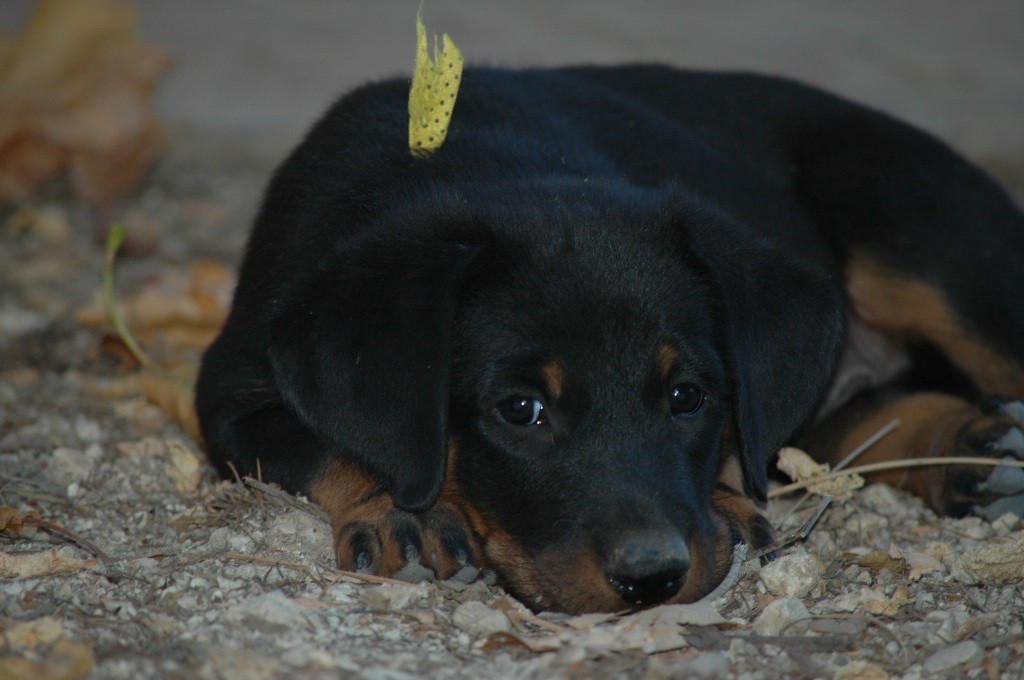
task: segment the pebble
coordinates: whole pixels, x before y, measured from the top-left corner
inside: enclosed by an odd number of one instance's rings
[[[282,632],[305,625],[307,621],[305,612],[299,604],[279,591],[272,591],[245,600],[227,610],[225,617],[229,622],[245,625],[267,632]]]
[[[761,568],[760,577],[768,591],[775,595],[785,597],[805,597],[818,582],[824,567],[818,558],[805,552],[794,552],[781,557]]]
[[[874,511],[883,516],[891,516],[899,514],[906,514],[908,509],[908,500],[905,493],[898,492],[892,487],[886,484],[870,484],[859,492],[861,501]]]
[[[984,654],[980,645],[972,640],[967,640],[940,649],[923,662],[922,667],[926,673],[942,673],[979,659]]]
[[[434,574],[432,570],[422,565],[418,560],[408,562],[391,577],[395,579],[411,583],[419,583],[432,579]]]
[[[46,327],[50,321],[45,315],[8,303],[0,309],[0,336],[18,337],[39,331]]]
[[[425,585],[411,584],[384,584],[379,586],[364,590],[360,595],[361,600],[368,608],[385,611],[397,611],[422,604],[427,598],[428,590]]]
[[[714,652],[701,655],[680,665],[678,669],[678,677],[721,678],[729,676],[729,656],[724,652]]]
[[[66,447],[59,447],[53,451],[50,457],[47,473],[50,479],[65,489],[74,482],[79,482],[88,478],[95,468],[96,462],[87,452]]]
[[[244,553],[249,552],[253,545],[253,541],[249,536],[232,531],[229,527],[219,527],[212,532],[208,538],[207,545],[208,549],[214,551],[231,551]]]
[[[865,511],[853,515],[847,520],[846,527],[849,531],[853,532],[867,539],[880,535],[889,529],[889,518],[870,511]]]
[[[783,597],[768,604],[752,625],[752,631],[760,635],[770,636],[785,635],[799,635],[807,631],[811,616],[804,604],[798,599],[790,597]]]
[[[293,507],[272,520],[265,537],[269,546],[289,553],[297,551],[308,552],[319,555],[333,563],[332,549],[333,541],[329,524],[305,511]]]
[[[80,414],[75,418],[74,425],[75,434],[83,444],[88,443],[94,444],[100,440],[102,436],[102,430],[98,421],[87,417]]]
[[[996,536],[1005,538],[1012,533],[1021,529],[1022,525],[1022,520],[1020,516],[1012,512],[1007,512],[992,521],[992,529]]]
[[[455,626],[473,636],[484,637],[497,633],[511,631],[511,622],[505,614],[491,608],[479,601],[469,601],[461,604],[456,608],[452,616],[452,621]]]

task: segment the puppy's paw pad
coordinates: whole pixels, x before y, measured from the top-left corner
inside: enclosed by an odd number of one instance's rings
[[[378,533],[372,525],[366,522],[352,522],[344,527],[338,532],[335,543],[337,560],[339,567],[345,570],[362,573],[373,574],[377,572],[383,550],[383,546]]]
[[[975,513],[990,521],[994,521],[1007,513],[1011,513],[1024,518],[1024,493],[1016,495],[1000,498],[987,505],[975,508]]]
[[[1024,493],[1024,468],[1007,466],[995,468],[991,474],[982,482],[977,485],[977,490],[982,493],[991,493],[1003,496],[1011,496]],[[1018,457],[1004,456],[1003,460],[1010,462],[1018,462]]]
[[[418,582],[435,577],[445,579],[457,574],[464,580],[480,561],[479,550],[471,540],[468,524],[460,513],[446,504],[441,503],[424,512],[413,514],[391,507],[342,524],[336,532],[335,545],[338,566],[342,569],[414,582]]]
[[[1000,438],[992,444],[993,450],[1009,452],[1020,459],[1024,459],[1024,432],[1018,427],[1012,427]]]
[[[464,579],[469,573],[466,568],[475,569],[474,563],[479,564],[481,559],[479,551],[471,539],[468,524],[461,513],[444,503],[440,503],[422,516],[425,556],[438,578],[446,579],[461,573]]]
[[[1000,405],[999,410],[1017,422],[1024,426],[1024,401],[1018,400],[1011,401],[1008,401]]]
[[[952,455],[988,458],[1000,458],[1011,465],[1001,466],[957,465],[947,467],[945,473],[947,514],[958,516],[971,512],[990,518],[1020,509],[1021,501],[1014,498],[1024,495],[1024,469],[1015,465],[1024,459],[1024,430],[1006,413],[1006,406],[1020,402],[1005,402],[987,415],[976,418],[960,430]]]
[[[335,533],[335,547],[338,567],[345,570],[388,577],[392,576],[411,563],[417,562],[422,552],[421,528],[413,515],[393,508],[382,512],[365,516],[341,525]]]
[[[418,560],[408,562],[400,569],[393,574],[391,578],[411,583],[418,583],[430,580],[435,576],[432,570],[422,565]]]

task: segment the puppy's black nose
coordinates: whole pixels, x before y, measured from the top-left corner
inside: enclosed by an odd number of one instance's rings
[[[686,544],[678,534],[667,531],[635,533],[627,536],[609,553],[605,570],[608,581],[624,601],[631,606],[649,606],[665,601],[678,593],[686,577],[690,564],[690,556]]]

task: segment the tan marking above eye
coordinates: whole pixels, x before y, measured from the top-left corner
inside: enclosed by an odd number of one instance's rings
[[[561,365],[555,361],[550,361],[541,368],[541,372],[547,387],[553,398],[560,398],[564,390],[564,371]]]
[[[659,347],[657,359],[659,368],[663,377],[667,378],[674,367],[678,356],[678,350],[672,345],[667,342],[663,342]]]

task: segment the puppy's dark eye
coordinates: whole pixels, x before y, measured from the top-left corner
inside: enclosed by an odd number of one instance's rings
[[[706,394],[698,387],[692,383],[679,383],[672,387],[669,398],[670,409],[673,417],[676,418],[691,416],[697,413],[702,407],[706,400]]]
[[[546,421],[543,404],[539,400],[522,396],[513,396],[498,403],[497,408],[498,415],[507,423],[518,426],[532,426],[540,424]]]

